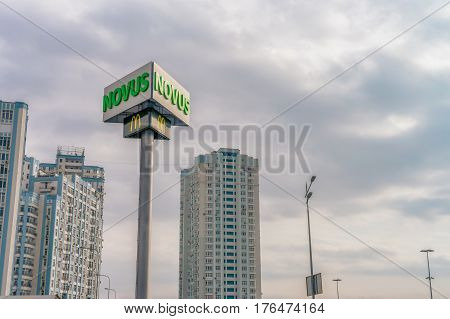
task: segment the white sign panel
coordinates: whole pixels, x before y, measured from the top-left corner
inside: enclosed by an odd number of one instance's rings
[[[119,80],[104,89],[103,104],[103,122],[123,123],[126,118],[134,114],[147,108],[152,108],[164,115],[172,122],[172,125],[181,125],[188,126],[190,113],[190,93],[185,89],[172,77],[157,64],[154,62],[150,62]]]

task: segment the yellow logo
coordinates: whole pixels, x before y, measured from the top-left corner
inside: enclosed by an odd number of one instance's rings
[[[163,116],[159,115],[158,116],[158,129],[162,131],[164,131],[166,126],[166,120]]]
[[[141,118],[139,114],[132,116],[132,118],[130,128],[130,132],[133,132],[131,131],[136,130],[141,128]],[[134,129],[133,128],[134,126]]]

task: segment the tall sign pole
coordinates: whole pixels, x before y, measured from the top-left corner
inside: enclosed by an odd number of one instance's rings
[[[147,64],[105,88],[103,99],[103,122],[123,123],[123,137],[140,139],[140,163],[139,186],[138,224],[137,245],[136,278],[136,286],[135,293],[136,299],[150,299],[151,286],[150,282],[151,272],[151,229],[152,207],[152,171],[154,139],[170,140],[170,126],[188,126],[190,114],[190,93],[184,88],[155,62],[151,62]]]
[[[154,133],[150,130],[146,130],[141,134],[140,145],[140,169],[139,192],[138,225],[137,248],[136,279],[136,288],[135,293],[136,299],[149,299],[151,289],[150,285],[151,271],[151,229],[152,207],[151,203],[152,197],[152,170]]]

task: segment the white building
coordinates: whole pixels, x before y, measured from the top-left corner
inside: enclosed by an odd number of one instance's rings
[[[238,149],[219,149],[219,151],[197,157],[194,167],[181,171],[180,213],[179,298],[231,299],[246,299],[261,298],[260,220],[259,211],[259,187],[258,160],[249,156],[240,154]]]
[[[26,136],[28,108],[27,104],[20,102],[6,102],[0,101],[0,295],[7,295],[11,286],[12,275],[13,271],[14,249],[16,234],[16,226],[18,215],[21,190],[22,165],[24,158]]]
[[[84,149],[58,147],[55,163],[38,164],[33,158],[25,157],[22,183],[23,191],[21,201],[16,244],[13,279],[11,295],[53,295],[63,298],[98,298],[98,275],[100,271],[102,243],[104,182],[104,172],[102,167],[84,165]]]

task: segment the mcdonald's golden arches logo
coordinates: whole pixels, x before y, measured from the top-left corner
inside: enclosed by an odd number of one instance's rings
[[[130,126],[130,132],[132,132],[134,130],[140,129],[141,127],[141,116],[138,114],[137,114],[132,117],[132,118]]]
[[[164,130],[166,126],[166,120],[163,116],[159,115],[158,116],[158,128],[159,130],[164,131]]]

